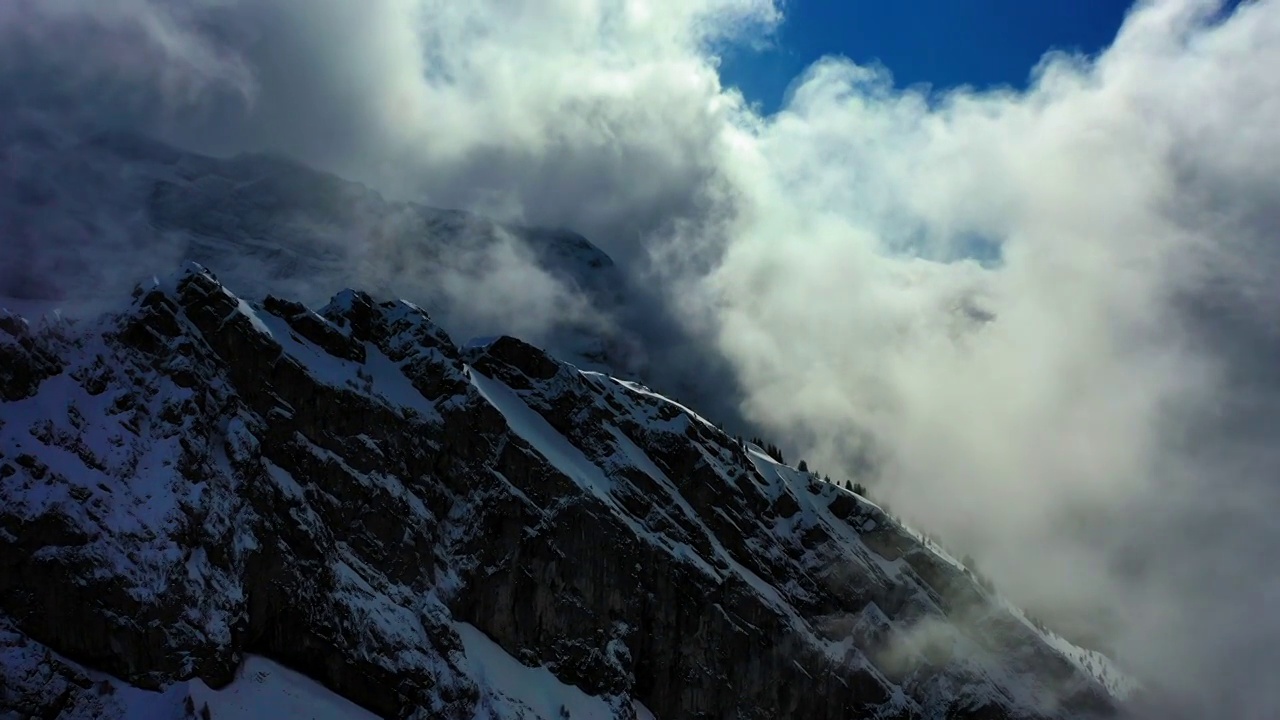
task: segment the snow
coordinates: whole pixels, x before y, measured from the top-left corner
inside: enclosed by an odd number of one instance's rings
[[[261,461],[267,472],[268,477],[284,492],[286,496],[296,501],[302,501],[306,497],[304,489],[290,473],[264,458]]]
[[[373,345],[366,343],[366,356],[365,369],[372,381],[372,391],[386,401],[415,411],[423,419],[439,419],[439,414],[434,404],[423,396],[412,384],[402,371],[402,365],[392,361]]]
[[[108,411],[118,392],[90,395],[67,372],[46,380],[36,396],[4,404],[4,424],[0,431],[0,451],[9,456],[31,454],[49,468],[45,480],[20,486],[21,473],[0,481],[0,499],[8,504],[7,511],[32,519],[53,511],[75,519],[80,528],[100,527],[109,531],[84,550],[99,559],[99,573],[120,575],[130,580],[128,591],[142,601],[165,591],[165,573],[179,561],[178,548],[168,540],[167,527],[176,514],[181,496],[174,488],[175,465],[180,452],[180,435],[153,438],[142,444],[120,428],[120,417]],[[156,381],[148,401],[138,400],[154,419],[167,402],[181,401],[189,393],[166,381]],[[92,359],[96,354],[109,352],[99,344],[88,344],[82,357]],[[40,437],[31,431],[41,428]],[[130,546],[138,552],[124,552]]]
[[[615,720],[617,712],[601,698],[589,695],[574,686],[563,683],[544,667],[528,668],[510,655],[481,631],[471,625],[459,623],[455,626],[464,646],[469,675],[483,690],[482,708],[486,703],[498,719],[507,720],[536,717],[548,720],[559,720],[564,710],[572,720]]]
[[[263,322],[256,310],[246,301],[240,298],[236,298],[238,311],[249,319],[254,328],[261,333],[270,336],[271,332]],[[230,293],[224,287],[224,292]]]
[[[1078,669],[1101,684],[1115,697],[1125,701],[1141,688],[1141,683],[1123,670],[1109,657],[1100,652],[1080,647],[1061,637],[1051,630],[1040,630],[1026,616],[1024,611],[1013,605],[1007,598],[997,594],[996,602],[1038,635],[1046,643],[1068,659]]]
[[[335,357],[295,333],[286,321],[268,313],[256,313],[251,306],[248,314],[256,327],[275,340],[287,354],[319,382],[335,387],[363,391],[367,388],[375,395],[391,406],[411,409],[424,419],[438,419],[439,415],[434,405],[417,390],[403,373],[401,365],[390,360],[374,345],[365,342],[366,360],[364,364]]]
[[[789,607],[776,588],[772,586],[732,557],[715,535],[705,525],[700,517],[678,490],[667,475],[653,463],[652,459],[617,428],[611,427],[611,431],[623,452],[640,469],[666,489],[689,519],[694,522],[711,543],[719,560],[726,564],[750,586],[776,609],[783,613],[789,613]]]
[[[638,382],[610,377],[601,373],[593,372],[584,372],[584,375],[592,375],[604,378],[638,395],[665,403],[676,407],[686,415],[696,420],[708,428],[716,429],[715,425],[686,406],[654,391]]]
[[[82,666],[15,631],[8,618],[0,614],[0,717],[20,717],[4,706],[5,690],[33,692],[51,703],[61,695],[60,720],[101,720],[107,718],[125,718],[129,720],[189,720],[200,717],[206,707],[210,718],[218,720],[281,720],[285,718],[307,718],[313,720],[373,720],[376,716],[303,675],[266,658],[254,655],[246,656],[231,684],[215,691],[199,679],[172,683],[158,691],[140,689],[112,676]],[[8,681],[14,682],[11,688],[5,688]]]
[[[646,529],[620,506],[611,495],[616,482],[608,477],[602,468],[588,458],[540,415],[526,404],[516,393],[500,382],[487,377],[472,367],[468,367],[468,374],[474,387],[490,404],[501,412],[514,433],[523,439],[559,471],[606,504],[640,539],[663,548],[718,582],[722,575],[690,546]],[[658,474],[654,479],[664,483],[675,497],[680,498],[679,494],[661,472],[646,457],[647,465]],[[696,520],[696,515],[686,502],[685,508]]]
[[[326,309],[330,309],[339,313],[344,313],[352,310],[355,306],[357,291],[350,288],[345,288],[333,296]]]
[[[511,390],[501,383],[485,376],[474,368],[468,368],[471,383],[482,396],[503,415],[511,429],[547,459],[555,468],[611,506],[616,506],[610,495],[613,484],[594,463]]]
[[[99,674],[92,675],[106,679],[115,687],[114,696],[123,707],[123,716],[132,720],[180,720],[184,715],[188,696],[198,716],[207,705],[211,718],[218,720],[282,720],[286,718],[317,720],[376,720],[377,716],[301,674],[264,657],[250,655],[246,657],[233,682],[225,688],[214,690],[198,679],[172,685],[159,692],[141,690]]]
[[[892,561],[870,550],[861,539],[861,530],[833,517],[827,507],[841,493],[856,498],[868,511],[883,510],[863,497],[829,484],[821,484],[815,476],[778,462],[757,447],[750,445],[745,449],[768,498],[775,500],[786,493],[797,503],[799,511],[788,517],[774,520],[768,537],[793,548],[801,547],[799,540],[809,528],[822,527],[836,542],[824,556],[805,550],[800,576],[804,579],[806,571],[829,572],[832,563],[849,562],[861,565],[870,578],[883,577],[887,583],[917,585],[920,579],[901,557]],[[614,425],[605,428],[613,435],[615,451],[602,466],[609,467],[620,461],[648,474],[672,499],[674,507],[711,542],[711,560],[740,577],[766,603],[787,618],[792,628],[816,648],[843,662],[853,662],[879,673],[846,639],[831,641],[820,637],[794,609],[794,603],[803,600],[808,592],[793,578],[781,585],[768,581],[730,555],[669,478],[638,445]],[[992,685],[979,684],[970,689],[978,695],[993,692],[993,688],[1013,688],[1018,703],[1038,707],[1053,691],[1038,686],[1035,679],[1008,668],[1001,655],[960,630],[952,628],[950,642],[957,651],[957,668],[992,681]],[[659,420],[650,398],[677,406],[686,418],[706,422],[691,411],[639,385],[592,372],[581,373],[595,389],[611,394],[618,404],[602,403],[641,423],[644,432],[681,432],[685,426],[673,420]],[[510,407],[519,402],[520,414],[537,415],[514,393],[489,380],[498,388],[480,387],[483,393],[511,419]],[[927,589],[920,586],[917,598],[930,622],[951,628]],[[958,562],[921,536],[893,523],[893,529],[913,537],[942,561],[962,570]],[[721,447],[698,445],[704,456],[727,480],[729,476]],[[702,561],[687,544],[662,537],[657,538],[674,556]],[[907,637],[929,631],[926,626],[901,627],[885,619],[888,628]],[[776,557],[776,553],[753,537],[747,541],[751,551]],[[546,434],[528,433],[537,436],[530,442],[541,450]],[[914,704],[899,692],[894,702],[903,707]],[[946,705],[949,700],[941,695],[934,699]],[[879,615],[879,609],[872,606],[870,612]],[[727,492],[734,484],[726,482]]]
[[[132,720],[182,720],[190,717],[187,707],[199,718],[206,707],[211,718],[218,720],[282,720],[286,718],[317,720],[372,720],[379,717],[305,676],[265,657],[248,654],[229,686],[215,690],[198,679],[174,683],[159,691],[141,690],[106,674],[84,668],[64,659],[60,660],[82,672],[94,682],[98,696],[77,704],[61,716],[65,720],[87,720],[101,716],[122,717]],[[474,626],[460,623],[453,625],[462,642],[464,656],[454,661],[479,686],[481,693],[476,720],[560,720],[566,711],[572,720],[613,720],[619,714],[612,703],[559,680],[545,667],[526,667]],[[0,658],[16,672],[39,663],[43,647],[33,643],[8,647]],[[656,720],[654,714],[637,701],[630,702],[639,720]]]
[[[281,718],[312,718],[316,720],[373,720],[376,716],[299,673],[261,657],[249,656],[241,668],[238,679],[223,690],[212,690],[199,680],[191,681],[191,696],[197,709],[207,704],[213,718],[233,720],[277,720]]]

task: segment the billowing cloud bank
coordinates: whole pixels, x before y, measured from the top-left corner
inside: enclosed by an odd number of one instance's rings
[[[1063,618],[1112,615],[1117,652],[1140,672],[1228,717],[1280,717],[1280,693],[1271,679],[1280,668],[1280,565],[1269,556],[1280,541],[1279,505],[1280,347],[1275,325],[1280,178],[1280,3],[1262,0],[1225,11],[1210,0],[1140,2],[1111,46],[1096,58],[1047,54],[1026,91],[903,91],[885,73],[836,58],[821,59],[797,80],[783,109],[764,117],[719,82],[716,53],[729,44],[765,41],[786,9],[771,0],[368,0],[204,0],[190,4],[154,0],[17,0],[0,7],[0,99],[128,125],[207,152],[276,149],[400,196],[581,230],[625,264],[704,354],[726,359],[743,391],[742,414],[832,474],[874,457],[877,493],[908,517],[975,552],[1011,595]]]

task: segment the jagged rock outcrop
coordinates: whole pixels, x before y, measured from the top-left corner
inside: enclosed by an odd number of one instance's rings
[[[1116,701],[1103,685],[956,565],[859,496],[773,461],[752,446],[740,444],[688,410],[635,384],[579,370],[511,337],[460,350],[417,306],[346,290],[318,312],[276,297],[251,305],[198,266],[169,281],[139,289],[127,311],[78,325],[0,317],[0,647],[35,647],[0,675],[0,712],[79,707],[86,714],[111,715],[82,666],[154,689],[188,677],[226,686],[248,654],[272,657],[382,716],[464,718],[521,711],[497,681],[472,673],[474,626],[514,658],[592,696],[617,717],[633,718],[640,707],[660,718],[1066,718],[1108,714]]]

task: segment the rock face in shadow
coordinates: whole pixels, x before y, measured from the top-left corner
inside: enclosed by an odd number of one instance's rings
[[[638,702],[660,718],[1067,718],[1109,714],[1116,703],[1103,684],[1051,647],[1037,630],[988,595],[963,569],[931,550],[868,501],[736,442],[690,411],[637,385],[573,368],[512,337],[462,351],[416,306],[346,290],[318,312],[277,297],[251,305],[195,265],[170,281],[139,289],[127,310],[78,327],[0,317],[0,637],[0,648],[43,647],[3,666],[0,711],[57,714],[59,707],[94,707],[82,666],[152,689],[195,676],[216,687],[230,683],[246,654],[268,655],[384,717],[500,718],[501,679],[477,676],[457,628],[470,623],[525,665],[546,667],[557,681],[598,697],[620,718],[634,718]]]

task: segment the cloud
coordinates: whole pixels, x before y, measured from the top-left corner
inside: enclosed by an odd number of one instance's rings
[[[1027,92],[962,90],[939,96],[893,88],[885,74],[831,58],[808,69],[783,112],[733,131],[736,151],[725,165],[750,212],[729,220],[724,260],[708,278],[716,299],[720,343],[749,387],[747,414],[800,443],[825,466],[850,466],[854,438],[869,434],[881,465],[875,490],[916,521],[972,549],[1016,597],[1038,608],[1096,615],[1099,609],[1120,611],[1121,652],[1155,678],[1193,678],[1240,706],[1240,716],[1269,716],[1280,706],[1262,678],[1277,667],[1278,624],[1260,620],[1248,597],[1274,596],[1273,571],[1249,548],[1273,546],[1280,532],[1248,507],[1273,501],[1276,490],[1260,468],[1274,467],[1275,373],[1260,377],[1256,358],[1277,348],[1274,331],[1258,321],[1276,308],[1263,289],[1275,280],[1275,211],[1280,82],[1264,69],[1280,61],[1280,9],[1273,3],[1249,3],[1223,19],[1211,3],[1165,3],[1139,5],[1111,47],[1099,57],[1047,56]],[[999,243],[1000,263],[938,262],[975,236]],[[1114,565],[1136,549],[1141,572],[1117,572]],[[1217,343],[1231,319],[1245,336]]]
[[[0,9],[0,53],[4,70],[0,71],[0,96],[10,107],[55,106],[64,114],[88,119],[106,109],[114,119],[132,124],[186,115],[216,96],[243,106],[251,103],[257,91],[251,70],[244,61],[205,30],[206,24],[231,7],[222,0],[198,0],[188,3],[171,3],[160,0],[112,0],[106,3],[89,0],[13,0]]]
[[[587,339],[612,336],[614,328],[608,314],[610,307],[593,305],[591,300],[602,303],[605,298],[580,286],[576,277],[560,277],[543,265],[532,246],[507,229],[476,218],[444,228],[422,227],[422,221],[409,213],[399,228],[395,222],[380,233],[390,241],[387,246],[367,245],[348,257],[358,265],[347,274],[353,283],[392,295],[412,296],[443,315],[438,319],[461,339],[507,333],[533,342],[550,344],[587,343],[587,349],[594,345]],[[437,235],[436,243],[425,253],[414,252],[409,243]]]
[[[385,192],[442,206],[501,210],[509,218],[573,226],[619,255],[629,254],[638,235],[696,211],[716,166],[706,152],[723,123],[726,100],[706,49],[772,26],[781,16],[769,0],[731,0],[602,2],[483,0],[462,5],[444,0],[376,0],[355,4],[339,0],[206,0],[192,4],[145,0],[24,2],[0,15],[0,38],[27,43],[7,84],[40,96],[31,86],[54,87],[61,103],[91,106],[94,115],[121,119],[189,147],[218,153],[257,148],[285,152],[353,179],[370,181]],[[92,91],[104,76],[131,90],[124,97]],[[39,75],[57,75],[57,81],[28,82]]]
[[[73,97],[86,110],[208,152],[273,149],[375,186],[391,195],[580,230],[632,270],[632,292],[644,301],[613,318],[650,342],[664,386],[700,385],[705,402],[732,409],[833,474],[875,460],[875,492],[915,521],[973,552],[1002,587],[1041,614],[1085,623],[1109,613],[1118,653],[1140,672],[1236,718],[1280,715],[1280,696],[1270,688],[1280,631],[1261,598],[1275,598],[1274,565],[1259,549],[1276,546],[1273,428],[1280,415],[1274,322],[1280,166],[1280,4],[1259,0],[1226,11],[1209,0],[1168,0],[1135,5],[1114,43],[1095,58],[1051,52],[1035,70],[1029,89],[931,91],[897,88],[885,71],[822,58],[797,79],[782,111],[763,117],[720,81],[715,54],[727,44],[761,42],[782,19],[781,4],[769,0],[327,1],[48,3],[20,2],[0,10],[0,44],[27,74],[4,74],[6,96],[32,104]],[[512,247],[484,288],[512,288],[526,260]],[[529,308],[564,308],[562,292],[534,274]],[[481,318],[505,321],[522,297],[488,293],[503,310]],[[95,92],[104,77],[135,92]]]

